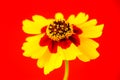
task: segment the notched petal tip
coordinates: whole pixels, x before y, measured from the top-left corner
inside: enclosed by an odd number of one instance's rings
[[[104,24],[97,25],[97,20],[95,19],[91,19],[93,20],[90,20],[83,24],[79,26],[82,30],[83,32],[80,36],[88,38],[97,38],[101,36],[103,31]]]
[[[78,56],[79,59],[84,62],[91,62],[89,61],[97,59],[100,55],[96,50],[96,52],[93,56],[92,52],[91,55],[89,55],[83,54]],[[90,53],[89,52],[89,54],[90,54]]]
[[[24,26],[26,22],[31,21],[28,19],[24,19],[22,22],[22,23]]]
[[[33,22],[27,19],[26,19],[22,21],[23,27],[22,25],[22,30],[26,33],[28,33],[27,29],[29,29],[27,25],[29,25],[30,21],[31,23]]]
[[[25,33],[30,34],[40,34],[40,28],[39,24],[37,24],[34,22],[30,20],[26,19],[22,21],[23,27],[22,25],[22,29]]]
[[[24,42],[21,48],[23,50],[25,50],[25,45],[26,47],[27,42]]]
[[[89,16],[86,14],[82,12],[78,13],[78,14],[75,18],[74,25],[78,25],[82,24],[88,20]]]
[[[82,17],[87,16],[89,16],[83,12],[80,12],[80,14],[79,12],[77,16],[84,16]]]
[[[26,57],[29,57],[32,56],[28,53],[30,52],[24,51],[22,55]]]
[[[99,27],[100,30],[103,31],[104,25],[105,24],[101,24],[95,27]]]
[[[97,52],[95,56],[94,54],[93,58],[92,56],[91,59],[93,59],[93,60],[98,58],[100,55],[97,51],[95,52]]]
[[[100,38],[98,37],[102,36],[104,25],[105,24],[99,24],[101,25],[97,25],[96,28],[96,35],[95,33],[94,38]]]
[[[90,20],[84,24],[89,24],[86,26],[92,26],[97,24],[97,19],[92,19]]]
[[[91,21],[89,22],[91,23],[97,24],[97,19],[94,19],[94,18],[90,20],[87,22]]]
[[[44,67],[44,74],[47,75],[51,72],[49,71],[47,71]]]
[[[48,20],[44,17],[40,15],[36,15],[32,16],[33,21],[38,21],[36,22],[45,21]]]

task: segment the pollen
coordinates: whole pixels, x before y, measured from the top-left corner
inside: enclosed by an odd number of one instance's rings
[[[47,28],[47,34],[49,37],[50,38],[55,41],[58,41],[62,39],[68,38],[72,35],[73,31],[72,25],[69,25],[71,24],[64,20],[56,20],[52,22]]]

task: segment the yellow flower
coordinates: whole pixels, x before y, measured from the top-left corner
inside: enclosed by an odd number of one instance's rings
[[[22,28],[24,32],[30,34],[34,34],[34,36],[29,36],[31,37],[26,38],[26,43],[25,41],[22,47],[22,50],[24,50],[23,56],[30,57],[34,59],[38,59],[37,62],[37,66],[40,68],[44,68],[44,74],[48,74],[55,69],[61,67],[63,61],[66,60],[73,60],[77,57],[82,61],[87,62],[93,59],[96,59],[99,55],[99,54],[96,49],[97,47],[98,49],[99,44],[93,40],[91,39],[93,38],[97,38],[101,36],[104,24],[98,25],[97,26],[97,21],[96,19],[88,20],[88,15],[86,15],[86,14],[82,12],[77,15],[78,16],[72,15],[71,14],[67,20],[65,20],[63,14],[61,13],[56,13],[55,15],[55,19],[47,19],[44,17],[39,15],[35,15],[32,17],[33,21],[27,19],[23,21],[23,26]]]

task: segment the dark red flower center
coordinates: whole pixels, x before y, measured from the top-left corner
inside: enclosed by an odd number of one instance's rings
[[[62,39],[67,38],[72,35],[73,31],[73,30],[70,24],[63,20],[59,20],[61,21],[55,21],[47,27],[47,31],[46,31],[48,36],[50,36],[48,37],[55,41],[58,41]]]
[[[63,20],[59,21],[53,21],[53,23],[46,27],[46,26],[41,29],[41,32],[46,34],[41,38],[40,42],[40,46],[48,46],[49,51],[52,53],[57,53],[57,47],[59,46],[64,49],[68,48],[69,46],[70,48],[71,43],[76,44],[74,45],[79,46],[80,44],[80,40],[78,35],[82,33],[82,30],[79,28],[73,25],[71,25],[65,21]]]

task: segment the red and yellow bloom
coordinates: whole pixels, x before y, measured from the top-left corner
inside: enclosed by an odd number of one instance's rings
[[[77,57],[81,60],[85,62],[87,62],[91,60],[92,59],[96,59],[99,55],[99,54],[96,50],[97,47],[98,49],[99,44],[93,40],[91,39],[93,38],[97,38],[101,36],[104,25],[103,24],[99,25],[97,25],[97,21],[96,19],[88,20],[88,15],[85,15],[87,14],[81,12],[76,16],[71,14],[67,20],[65,20],[63,14],[61,13],[56,13],[55,15],[55,19],[47,19],[42,16],[38,15],[35,15],[32,17],[33,21],[27,19],[23,21],[23,27],[22,27],[24,32],[29,34],[33,34],[35,35],[27,38],[26,37],[26,41],[23,45],[22,48],[24,51],[23,55],[27,57],[30,57],[34,59],[38,59],[37,63],[38,67],[43,68],[44,68],[44,74],[47,74],[57,68],[61,67],[63,60],[73,60]]]

